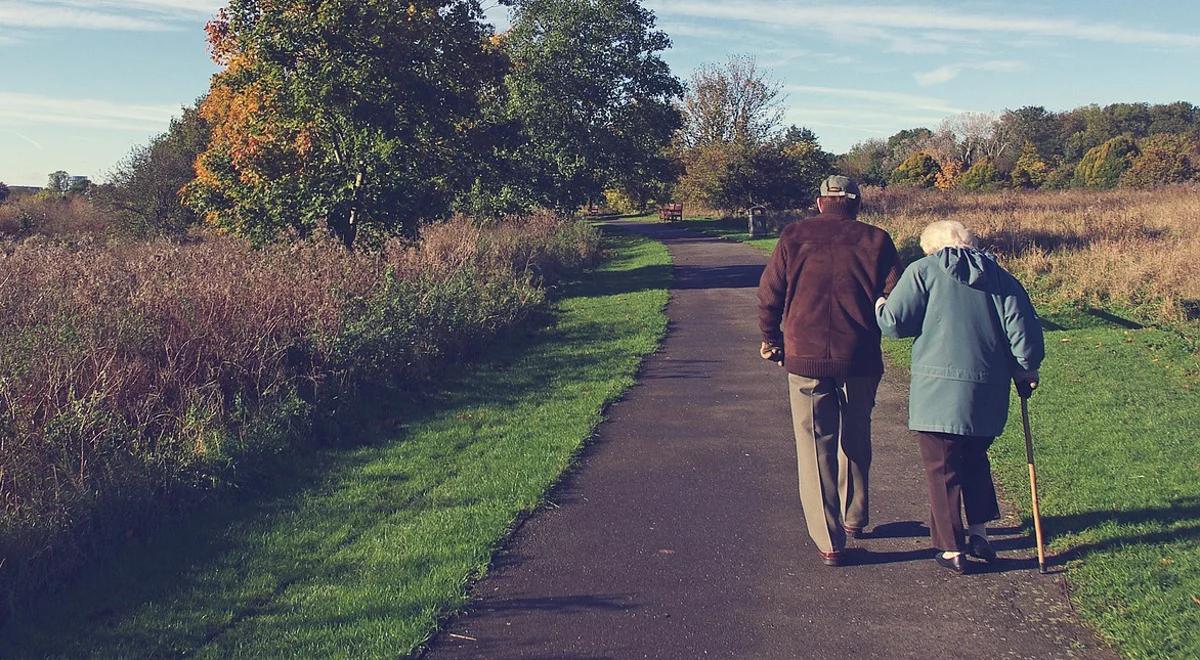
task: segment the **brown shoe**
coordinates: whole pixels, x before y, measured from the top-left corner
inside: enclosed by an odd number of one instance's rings
[[[839,551],[828,552],[818,551],[823,564],[827,566],[836,567],[844,565],[845,557],[844,553]]]

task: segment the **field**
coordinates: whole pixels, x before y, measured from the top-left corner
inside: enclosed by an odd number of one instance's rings
[[[1124,654],[1133,657],[1178,658],[1200,656],[1200,462],[1200,362],[1196,350],[1196,301],[1200,299],[1200,273],[1195,262],[1200,224],[1200,191],[1193,188],[1154,192],[1001,194],[955,196],[909,191],[865,191],[869,206],[862,219],[887,228],[907,256],[917,256],[914,239],[928,222],[952,217],[972,228],[1030,288],[1046,323],[1048,351],[1041,389],[1031,402],[1045,525],[1056,565],[1066,565],[1072,600],[1084,618]],[[1008,496],[1026,513],[1029,509],[1023,438],[1015,420],[992,451],[997,476]],[[743,240],[743,222],[699,219],[687,223],[705,231]],[[908,342],[885,343],[893,364],[907,365]],[[770,251],[774,239],[759,239],[751,244]]]
[[[603,407],[630,386],[643,356],[653,351],[665,329],[666,275],[660,267],[670,262],[664,247],[646,240],[614,238],[608,244],[610,259],[593,275],[563,289],[546,324],[476,365],[453,370],[436,392],[387,409],[391,424],[356,448],[324,450],[274,476],[227,506],[214,507],[182,524],[137,541],[127,553],[98,567],[69,592],[49,601],[0,635],[0,656],[268,657],[282,652],[309,657],[394,657],[423,643],[443,615],[465,601],[464,580],[484,574],[494,546],[519,517],[536,507],[601,419]]]

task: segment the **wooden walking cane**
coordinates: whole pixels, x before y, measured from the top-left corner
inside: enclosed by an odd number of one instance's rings
[[[1028,405],[1029,396],[1033,393],[1031,389],[1020,393],[1021,411],[1025,440],[1031,490],[1033,515],[1038,557],[1039,570],[1040,574],[1046,574],[1045,552],[1039,505],[1038,492]]]

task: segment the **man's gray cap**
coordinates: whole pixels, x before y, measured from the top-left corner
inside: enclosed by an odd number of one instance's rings
[[[822,181],[820,187],[820,196],[825,197],[846,197],[850,199],[858,199],[861,195],[858,185],[854,181],[847,177],[839,175],[832,175]]]

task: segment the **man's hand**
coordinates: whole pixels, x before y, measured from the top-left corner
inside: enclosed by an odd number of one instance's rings
[[[1024,399],[1030,398],[1040,382],[1039,372],[1036,370],[1024,371],[1026,370],[1018,370],[1014,375],[1014,383],[1019,396]]]
[[[760,347],[760,356],[764,359],[774,362],[781,366],[783,365],[784,357],[784,353],[783,348],[774,344],[764,341]]]

